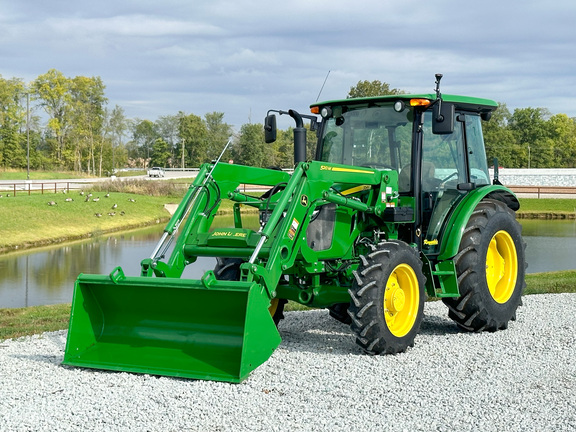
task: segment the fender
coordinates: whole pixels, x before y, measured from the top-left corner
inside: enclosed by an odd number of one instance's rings
[[[446,224],[441,244],[440,252],[438,256],[438,261],[452,259],[458,252],[464,230],[472,214],[479,202],[486,198],[489,198],[504,202],[511,210],[515,211],[519,209],[520,205],[518,200],[514,193],[509,189],[501,185],[488,185],[476,189],[472,191],[459,203],[450,216]]]

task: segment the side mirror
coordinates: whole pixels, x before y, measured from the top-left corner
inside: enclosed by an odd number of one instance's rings
[[[453,133],[454,129],[455,105],[448,103],[436,103],[433,108],[432,130],[433,134],[449,134]]]
[[[271,143],[275,142],[277,137],[277,132],[276,117],[273,113],[266,116],[264,124],[265,140],[266,143]]]

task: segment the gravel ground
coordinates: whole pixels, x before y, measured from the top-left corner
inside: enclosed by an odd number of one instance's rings
[[[74,368],[61,366],[66,336],[65,332],[53,332],[34,337],[0,342],[0,431],[7,431],[336,431],[406,430],[415,431],[576,431],[576,294],[526,296],[516,321],[504,332],[475,334],[463,333],[448,319],[445,307],[439,302],[427,303],[421,332],[414,348],[395,356],[369,356],[361,354],[348,327],[331,319],[325,311],[290,312],[280,326],[283,342],[268,362],[260,367],[242,384],[208,382]]]

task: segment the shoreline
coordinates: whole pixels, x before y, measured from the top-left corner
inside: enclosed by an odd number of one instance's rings
[[[572,213],[544,212],[529,212],[531,211],[525,212],[521,211],[516,213],[517,219],[530,219],[553,220],[576,220],[576,211]]]
[[[39,248],[88,239],[102,235],[148,227],[162,223],[166,223],[170,218],[166,217],[164,218],[158,218],[140,223],[123,226],[110,229],[94,231],[79,235],[73,236],[48,239],[32,243],[27,243],[16,245],[0,247],[0,257],[14,252],[27,251],[32,249]]]
[[[0,257],[12,253],[27,251],[33,249],[89,239],[93,237],[120,232],[133,230],[152,226],[163,223],[166,225],[178,207],[178,204],[165,204],[164,207],[168,212],[170,216],[160,217],[153,219],[110,229],[94,231],[88,232],[80,235],[48,239],[37,242],[0,247]],[[217,215],[231,214],[233,211],[222,210],[218,210]]]
[[[106,230],[94,231],[75,236],[55,238],[32,243],[27,243],[16,245],[0,247],[0,256],[14,252],[25,251],[32,249],[89,239],[101,235],[124,231],[129,231],[134,229],[143,228],[163,223],[168,223],[170,216],[147,221]],[[576,220],[576,212],[572,213],[544,212],[523,212],[521,211],[516,213],[517,219],[559,220]],[[177,204],[165,204],[165,209],[172,215],[177,207]],[[219,214],[227,213],[229,212],[219,212]]]

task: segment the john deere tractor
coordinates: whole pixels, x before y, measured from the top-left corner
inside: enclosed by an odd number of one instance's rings
[[[214,162],[202,166],[151,255],[141,262],[141,276],[126,276],[120,267],[108,275],[80,274],[76,282],[64,364],[84,367],[233,382],[241,382],[251,371],[267,360],[281,341],[277,327],[288,299],[314,308],[326,308],[334,319],[349,324],[359,346],[368,354],[400,353],[412,346],[421,326],[425,296],[441,298],[448,308],[448,315],[464,331],[504,330],[515,317],[524,287],[525,248],[514,212],[520,207],[514,193],[489,176],[480,122],[488,120],[498,104],[487,99],[441,94],[438,74],[434,94],[394,95],[313,103],[310,114],[304,115],[294,111],[270,111],[265,121],[266,142],[275,140],[277,113],[294,118],[295,166],[292,172]],[[200,257],[215,257],[215,268],[198,279],[183,278],[183,271]],[[224,200],[233,202],[233,227],[213,228],[216,214]],[[314,160],[306,160],[307,120],[318,137]],[[264,194],[245,193],[242,184],[258,185]],[[248,216],[258,214],[257,220],[251,223]]]

